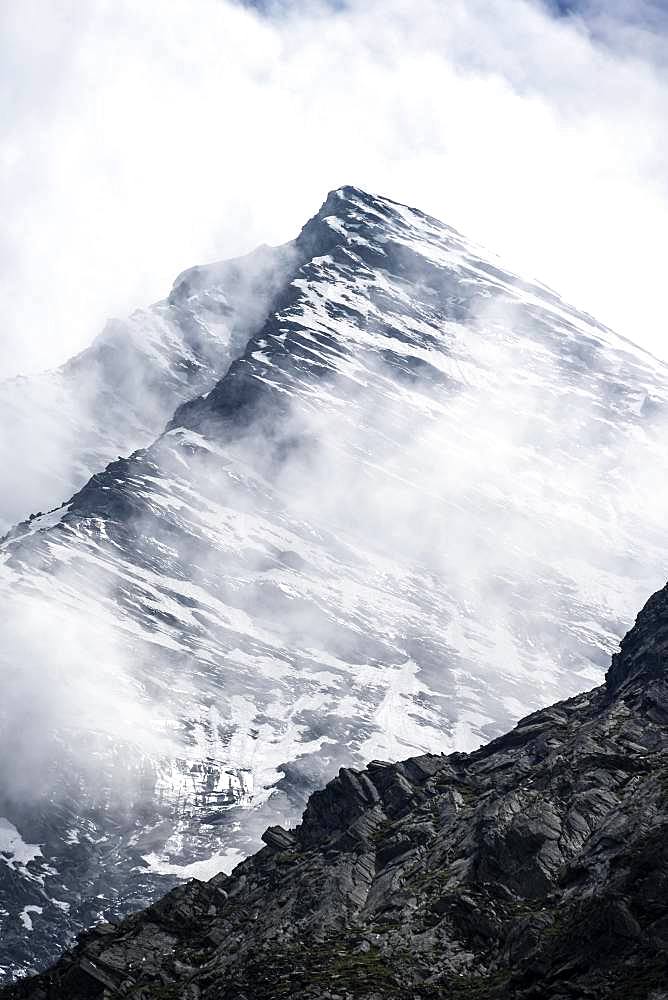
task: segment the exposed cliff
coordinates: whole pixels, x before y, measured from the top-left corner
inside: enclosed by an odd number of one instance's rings
[[[91,1000],[97,998],[220,1000],[447,998],[454,1000],[565,1000],[569,998],[661,1000],[668,996],[668,675],[663,654],[668,638],[668,589],[650,599],[613,660],[604,686],[529,716],[509,733],[473,753],[415,757],[395,765],[375,761],[362,771],[347,769],[309,800],[301,825],[291,832],[275,826],[264,833],[266,847],[231,874],[177,888],[153,907],[118,924],[97,926],[48,973],[2,992],[4,1000]]]

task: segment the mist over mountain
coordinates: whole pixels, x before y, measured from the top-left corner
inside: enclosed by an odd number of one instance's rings
[[[127,321],[112,320],[91,346],[54,371],[0,381],[0,419],[4,431],[0,439],[0,460],[3,470],[3,488],[0,498],[0,534],[29,514],[51,509],[70,497],[94,473],[116,458],[150,442],[161,432],[178,404],[211,387],[244,348],[250,336],[265,319],[275,292],[282,286],[294,263],[292,247],[278,248],[261,247],[253,253],[210,270],[198,269],[180,276],[168,298],[144,310],[137,310]]]
[[[16,411],[15,454],[39,454],[21,436],[46,425],[45,449],[63,459],[53,467],[19,467],[17,494],[26,497],[25,515],[47,508],[71,488],[70,500],[11,529],[1,547],[2,663],[0,826],[0,965],[7,977],[47,963],[85,926],[138,909],[180,880],[225,872],[257,846],[265,826],[296,823],[311,792],[343,768],[363,768],[371,759],[472,751],[542,705],[574,695],[599,681],[634,611],[664,580],[667,552],[664,529],[668,368],[539,284],[520,278],[452,229],[416,210],[347,186],[333,192],[289,247],[183,273],[167,301],[139,314],[50,377],[39,424],[29,416],[41,381],[5,386],[2,406]],[[76,412],[71,434],[60,426],[63,392]],[[4,518],[17,521],[13,496]]]

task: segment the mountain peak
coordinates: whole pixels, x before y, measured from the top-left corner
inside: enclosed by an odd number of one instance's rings
[[[461,240],[461,235],[441,221],[430,216],[418,209],[381,195],[372,193],[354,185],[345,185],[330,191],[320,208],[304,228],[308,229],[311,224],[334,218],[355,230],[366,226],[374,229],[389,224],[393,227],[398,225],[402,229],[411,229],[411,224],[426,225],[437,232],[441,238],[448,232]]]
[[[606,684],[610,693],[615,693],[625,688],[634,681],[644,682],[662,676],[668,677],[668,585],[657,592],[649,599],[640,612],[633,627],[622,640],[619,652],[613,655],[611,665],[606,675]]]
[[[321,216],[344,210],[345,206],[376,205],[386,200],[379,196],[353,185],[344,185],[328,192],[327,196],[317,214]]]

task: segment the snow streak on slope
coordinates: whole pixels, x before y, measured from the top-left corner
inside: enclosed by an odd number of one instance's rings
[[[0,499],[0,535],[30,512],[50,509],[68,497],[107,462],[149,443],[162,429],[178,404],[210,388],[242,351],[248,339],[265,318],[273,298],[295,263],[291,246],[277,248],[262,247],[242,259],[188,270],[178,278],[168,299],[137,311],[126,321],[112,320],[90,347],[55,371],[0,382],[0,461],[3,471]]]
[[[334,192],[295,243],[300,267],[245,350],[210,393],[179,407],[167,431],[151,447],[109,465],[58,511],[16,527],[2,546],[3,615],[14,624],[2,651],[7,701],[0,752],[8,763],[0,814],[42,852],[4,882],[3,964],[41,963],[80,924],[139,905],[177,878],[232,864],[270,821],[295,818],[308,791],[342,766],[429,750],[472,749],[533,708],[591,685],[629,624],[626,614],[661,583],[666,559],[661,482],[667,482],[664,413],[668,387],[667,367],[569,307],[550,291],[509,274],[455,232],[414,210],[347,188]],[[19,919],[27,906],[43,908],[30,919],[39,934],[26,935]],[[34,705],[34,723],[21,710]]]

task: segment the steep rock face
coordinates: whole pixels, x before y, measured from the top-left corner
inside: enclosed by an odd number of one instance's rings
[[[91,346],[56,370],[32,376],[20,376],[0,382],[0,464],[3,470],[0,500],[0,535],[30,513],[48,510],[68,499],[91,475],[112,460],[150,442],[162,431],[177,405],[210,388],[224,373],[232,360],[242,352],[248,340],[265,319],[277,290],[283,287],[296,264],[293,245],[277,248],[262,247],[243,258],[189,270],[178,277],[169,298],[134,313],[128,320],[112,320]]]
[[[597,679],[628,623],[628,611],[657,586],[668,558],[660,483],[668,473],[663,416],[668,390],[667,368],[537,285],[521,281],[446,226],[414,210],[347,187],[333,193],[295,241],[298,268],[279,290],[268,318],[212,390],[182,405],[157,442],[98,471],[63,507],[14,528],[0,549],[3,697],[0,706],[0,754],[5,763],[0,800],[9,849],[0,861],[0,965],[10,974],[47,962],[80,927],[139,908],[181,879],[227,870],[258,843],[263,828],[297,821],[309,793],[343,768],[357,770],[373,758],[400,759],[408,754],[473,749],[537,706],[573,694]],[[218,280],[204,269],[191,272],[174,288],[175,307]]]
[[[348,769],[311,797],[300,825],[292,831],[273,826],[264,833],[265,848],[227,875],[177,888],[152,908],[117,925],[104,924],[91,931],[48,973],[0,994],[10,1000],[90,1000],[116,997],[221,1000],[441,998],[488,1000],[666,1000],[668,988],[668,670],[655,659],[668,625],[668,592],[666,588],[649,601],[613,661],[604,686],[531,715],[510,732],[471,754],[423,755],[397,764],[375,761],[362,771]]]

